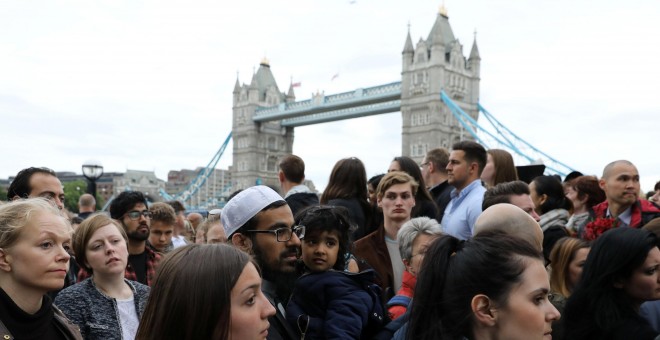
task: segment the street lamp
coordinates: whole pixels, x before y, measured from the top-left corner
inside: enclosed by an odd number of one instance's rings
[[[96,182],[103,174],[103,167],[99,161],[90,160],[85,162],[82,166],[82,172],[84,177],[88,180],[87,193],[92,194],[96,200]]]

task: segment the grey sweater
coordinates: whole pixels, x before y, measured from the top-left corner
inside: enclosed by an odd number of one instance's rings
[[[59,293],[55,300],[55,304],[71,321],[79,326],[83,338],[88,339],[122,339],[122,330],[120,322],[116,299],[109,297],[98,290],[90,277],[81,282],[66,288]],[[138,319],[141,317],[149,294],[150,287],[134,281],[126,280],[125,281],[133,291],[133,296],[136,310],[138,313]]]

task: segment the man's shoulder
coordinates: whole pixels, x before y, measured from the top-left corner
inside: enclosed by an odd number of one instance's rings
[[[642,212],[649,213],[660,213],[660,207],[654,203],[647,200],[639,200],[640,207]]]
[[[368,245],[379,242],[382,237],[380,237],[382,233],[381,232],[382,227],[379,227],[379,229],[359,239],[354,242],[354,248],[363,247],[367,245]]]

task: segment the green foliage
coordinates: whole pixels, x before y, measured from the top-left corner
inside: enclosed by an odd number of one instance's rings
[[[0,187],[0,201],[8,201],[8,196],[7,198],[8,193],[6,189],[2,187]]]
[[[74,213],[78,213],[78,203],[79,199],[82,194],[86,193],[87,187],[87,182],[84,180],[78,180],[70,182],[64,183],[63,184],[65,196],[65,200],[64,204],[66,209]]]
[[[96,210],[99,211],[103,208],[106,202],[102,196],[101,195],[97,195],[96,200]]]

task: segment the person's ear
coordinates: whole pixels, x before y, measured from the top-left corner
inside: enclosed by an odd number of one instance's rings
[[[285,178],[286,179],[282,170],[281,169],[278,173],[278,178],[280,183],[281,183],[285,182]]]
[[[249,254],[253,253],[252,249],[253,243],[252,245],[252,240],[246,235],[244,235],[239,233],[235,233],[231,238],[231,243],[236,247],[240,249]]]
[[[411,261],[405,260],[407,259],[402,259],[402,261],[404,265],[406,270],[410,273],[414,275],[418,275],[413,271],[413,269],[411,265]]]
[[[476,162],[472,162],[471,164],[470,162],[469,171],[472,172],[477,173],[478,175],[479,168],[479,164]]]
[[[548,195],[546,194],[544,194],[539,197],[539,202],[540,202],[539,206],[544,204],[547,200],[548,199]]]
[[[485,326],[491,327],[496,325],[497,319],[497,311],[494,307],[488,296],[482,294],[478,294],[472,298],[471,303],[471,308],[477,322]]]
[[[10,272],[11,270],[11,264],[12,260],[11,255],[9,255],[6,249],[0,248],[0,270],[4,271],[5,272]]]

